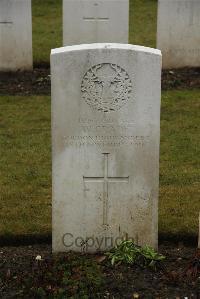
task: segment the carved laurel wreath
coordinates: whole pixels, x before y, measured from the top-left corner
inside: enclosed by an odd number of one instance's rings
[[[96,110],[103,112],[110,112],[115,111],[119,109],[127,103],[130,98],[130,95],[132,91],[132,84],[128,74],[124,69],[119,66],[115,64],[107,63],[103,63],[94,66],[89,69],[85,74],[82,81],[81,87],[82,97],[86,102],[89,105]]]

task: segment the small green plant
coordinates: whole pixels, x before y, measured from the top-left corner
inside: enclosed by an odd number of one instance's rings
[[[135,264],[139,265],[143,267],[150,267],[155,269],[159,263],[165,259],[165,256],[162,255],[158,253],[152,248],[148,246],[140,247],[142,246],[135,245],[133,241],[129,240],[124,240],[126,241],[123,241],[109,252],[107,253],[108,257],[108,259],[111,260],[111,265],[124,263],[129,264]]]
[[[122,263],[133,264],[136,260],[139,248],[133,242],[129,240],[125,240],[127,241],[123,241],[109,252],[107,253],[108,257],[111,261],[111,263],[112,265]]]
[[[155,268],[157,266],[158,262],[163,261],[165,258],[166,257],[158,253],[152,248],[148,246],[144,246],[143,249],[141,246],[139,253],[143,260],[142,264],[146,267],[150,267]]]

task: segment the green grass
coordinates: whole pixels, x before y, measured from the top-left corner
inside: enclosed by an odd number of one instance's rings
[[[33,59],[35,64],[49,63],[50,57],[50,53],[51,49],[63,46],[62,45],[62,0],[32,0],[32,11],[33,41]]]
[[[62,47],[62,0],[32,0],[33,28],[33,55],[35,65],[42,64],[49,64],[50,52],[52,48]],[[130,27],[129,42],[133,44],[143,45],[150,47],[155,47],[156,43],[155,41],[156,39],[157,0],[130,0]]]
[[[156,47],[156,38],[157,10],[157,0],[130,0],[130,14],[129,19],[130,17],[129,26],[129,43],[133,44],[146,46],[149,47]]]
[[[200,210],[200,205],[199,201],[200,197],[200,147],[199,128],[198,130],[200,115],[199,111],[200,105],[200,90],[190,91],[185,90],[183,91],[172,91],[163,93],[162,102],[161,140],[160,169],[160,231],[164,233],[198,233],[198,214]]]
[[[0,200],[1,204],[0,213],[0,233],[5,235],[16,234],[46,233],[50,231],[51,219],[51,167],[50,144],[50,101],[49,97],[5,97],[0,97],[0,163],[1,167],[0,178]]]
[[[42,234],[51,233],[51,156],[50,133],[50,96],[33,96],[29,97],[15,96],[1,96],[0,101],[0,163],[1,167],[0,176],[0,219],[0,236]],[[159,229],[161,233],[171,233],[197,234],[198,228],[198,213],[200,209],[199,198],[199,173],[198,167],[200,156],[198,152],[199,144],[198,128],[199,118],[200,90],[183,90],[163,92],[162,101],[161,140],[160,169],[160,184]]]

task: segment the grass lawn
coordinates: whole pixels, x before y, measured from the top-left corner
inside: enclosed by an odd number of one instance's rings
[[[51,164],[50,141],[50,97],[5,97],[0,97],[0,163],[1,167],[0,178],[0,200],[1,204],[0,209],[0,235],[20,234],[43,233],[50,232],[51,218]]]
[[[63,46],[62,45],[62,0],[32,0],[32,16],[33,38],[33,60],[35,64],[49,63],[51,49]]]
[[[38,64],[49,63],[50,50],[53,48],[62,47],[62,0],[32,0],[33,28],[33,53],[34,63],[38,65]],[[133,44],[143,45],[150,47],[155,47],[156,43],[156,34],[157,4],[157,0],[130,0],[130,29],[129,42]]]
[[[26,97],[20,96],[1,96],[0,101],[0,163],[1,167],[0,176],[0,220],[0,236],[43,234],[51,234],[51,156],[50,133],[50,96],[30,96]],[[199,198],[200,187],[198,183],[200,173],[197,168],[200,158],[198,151],[199,146],[198,131],[200,90],[184,90],[163,92],[162,101],[161,140],[160,171],[160,186],[159,229],[161,233],[172,233],[197,234],[198,228],[197,218],[200,209]]]
[[[156,33],[157,27],[156,29],[157,23],[157,0],[130,0],[129,31],[129,43],[133,44],[146,46],[149,47],[156,47]]]
[[[200,210],[200,169],[198,166],[200,162],[200,140],[199,136],[200,102],[200,90],[189,91],[185,90],[181,91],[177,91],[163,92],[162,99],[161,122],[161,141],[160,164],[160,211],[159,231],[163,233],[193,234],[198,233],[198,214]]]

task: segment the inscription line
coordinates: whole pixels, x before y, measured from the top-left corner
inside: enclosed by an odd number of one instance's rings
[[[83,17],[83,20],[88,21],[107,21],[110,19],[108,18],[104,17],[106,18],[100,17]]]
[[[2,21],[2,23],[0,20],[0,24],[13,24],[13,22],[6,21]]]

